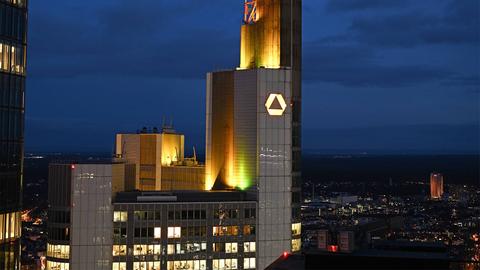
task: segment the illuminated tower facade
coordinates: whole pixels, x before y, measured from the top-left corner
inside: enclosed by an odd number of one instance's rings
[[[208,73],[207,79],[206,168],[206,190],[215,189],[236,188],[255,194],[257,199],[257,267],[262,270],[285,252],[298,251],[301,245],[300,203],[301,181],[300,169],[301,147],[301,0],[246,0],[244,6],[244,16],[241,31],[241,54],[240,65],[236,70]]]
[[[443,189],[443,175],[439,173],[433,172],[435,173],[431,173],[430,178],[430,191],[431,199],[440,199],[443,195],[444,190]]]
[[[24,98],[25,84],[26,50],[27,4],[27,0],[0,0],[0,269],[19,269],[21,221],[20,217],[22,194],[24,137]]]

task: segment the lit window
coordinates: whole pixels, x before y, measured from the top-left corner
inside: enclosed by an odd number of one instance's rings
[[[300,251],[301,249],[301,239],[292,239],[292,251],[295,252]]]
[[[213,229],[213,236],[234,236],[238,235],[238,226],[214,226]]]
[[[113,256],[125,256],[126,254],[126,245],[113,245]]]
[[[255,235],[255,226],[253,225],[245,225],[243,229],[243,234],[246,235]]]
[[[147,253],[147,245],[134,245],[134,255],[146,255]]]
[[[112,270],[124,270],[128,269],[126,267],[126,262],[113,262],[112,265]]]
[[[133,269],[136,270],[160,270],[160,262],[158,261],[149,261],[145,262],[134,262],[133,265]]]
[[[175,254],[175,245],[173,244],[168,244],[167,250],[167,254],[168,254],[170,255]]]
[[[180,238],[181,236],[181,227],[168,227],[168,238]]]
[[[55,262],[51,261],[47,261],[47,269],[56,270],[69,270],[69,263]]]
[[[244,258],[244,263],[243,268],[246,269],[255,269],[256,267],[256,259],[254,258]]]
[[[156,239],[160,239],[161,237],[161,228],[159,227],[155,227],[154,230],[154,238]]]
[[[238,251],[238,244],[236,243],[226,243],[225,248],[225,252],[228,253],[237,253]]]
[[[244,245],[244,252],[255,252],[256,250],[256,243],[254,242],[245,242]]]
[[[236,269],[238,269],[237,260],[238,259],[214,259],[213,261],[212,259],[213,270]]]
[[[114,211],[114,217],[113,221],[116,222],[127,222],[127,212],[125,211]]]
[[[161,245],[134,245],[134,254],[135,256],[144,255],[160,255],[161,251]]]
[[[301,235],[301,223],[293,223],[292,226],[292,235],[296,236]]]
[[[55,258],[65,259],[69,259],[70,246],[68,245],[56,245],[48,244],[47,242],[47,256]]]
[[[187,260],[185,261],[168,261],[167,264],[167,269],[170,270],[206,270],[206,260]]]

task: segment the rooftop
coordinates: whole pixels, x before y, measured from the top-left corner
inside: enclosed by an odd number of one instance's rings
[[[223,202],[246,201],[255,201],[254,195],[246,192],[233,190],[210,191],[191,190],[193,191],[138,191],[118,192],[114,203],[141,203],[164,202]]]

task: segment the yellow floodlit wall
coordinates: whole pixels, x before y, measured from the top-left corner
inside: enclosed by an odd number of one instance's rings
[[[184,159],[184,135],[178,134],[173,134],[164,133],[162,136],[162,147],[161,145],[162,153],[161,162],[162,166],[168,166],[177,161]]]
[[[241,25],[241,36],[240,69],[247,69],[263,67],[268,68],[280,68],[281,50],[280,52],[281,34],[280,19],[281,11],[280,6],[282,1],[270,0],[257,0],[257,21],[252,24]]]

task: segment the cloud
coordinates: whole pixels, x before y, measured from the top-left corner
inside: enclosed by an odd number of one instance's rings
[[[337,129],[306,129],[304,132],[304,148],[312,150],[317,149],[332,149],[332,144],[336,149],[361,151],[374,150],[389,150],[390,152],[405,152],[450,153],[472,153],[476,154],[480,153],[480,127],[477,122],[468,124],[459,124],[455,125],[449,124],[413,125],[400,125]]]
[[[406,6],[409,2],[406,0],[330,0],[326,6],[326,10],[330,12],[340,12],[357,11],[364,10],[379,9],[396,8]]]
[[[405,12],[380,16],[363,16],[354,18],[349,28],[347,35],[351,36],[353,40],[366,44],[387,47],[412,47],[427,44],[470,44],[477,45],[480,41],[480,33],[477,26],[480,25],[479,15],[479,2],[476,0],[454,1],[447,4],[441,15],[433,14],[425,10],[415,9]]]
[[[238,40],[220,26],[213,31],[208,24],[198,24],[193,32],[191,26],[195,24],[196,16],[210,17],[218,9],[224,8],[221,2],[211,10],[198,1],[167,2],[163,1],[147,1],[140,3],[122,0],[108,5],[104,3],[98,7],[74,12],[76,16],[65,16],[64,12],[56,12],[50,11],[33,13],[30,20],[31,34],[29,45],[30,54],[29,65],[29,74],[34,78],[97,76],[122,76],[168,78],[203,78],[206,72],[216,69],[234,67],[238,60],[237,54]],[[78,16],[88,15],[88,20],[79,21]],[[191,23],[186,30],[185,23]]]
[[[348,16],[342,16],[347,25],[345,30],[322,37],[304,45],[305,80],[310,80],[336,83],[346,87],[403,87],[423,83],[442,83],[443,85],[474,86],[478,84],[478,76],[471,75],[469,64],[478,67],[478,62],[464,62],[460,65],[451,59],[456,56],[463,57],[471,52],[472,57],[478,56],[478,47],[480,43],[479,18],[480,2],[476,0],[455,1],[451,0],[418,3],[411,1],[379,1],[373,0],[355,1],[333,0],[327,3],[326,11],[335,14],[340,11],[354,11]],[[419,60],[412,58],[408,60],[399,58],[403,55],[419,56]],[[449,60],[423,61],[429,57]],[[431,51],[432,46],[436,46],[436,51]],[[439,55],[440,52],[448,55]]]
[[[304,71],[304,79],[308,81],[317,81],[336,83],[348,87],[383,87],[385,88],[409,86],[415,84],[441,80],[451,75],[450,71],[437,67],[417,64],[403,65],[388,65],[380,63],[376,59],[373,49],[369,47],[355,46],[347,46],[321,45],[321,43],[311,43],[306,46],[306,52],[312,53],[304,57],[305,66],[310,67]]]

